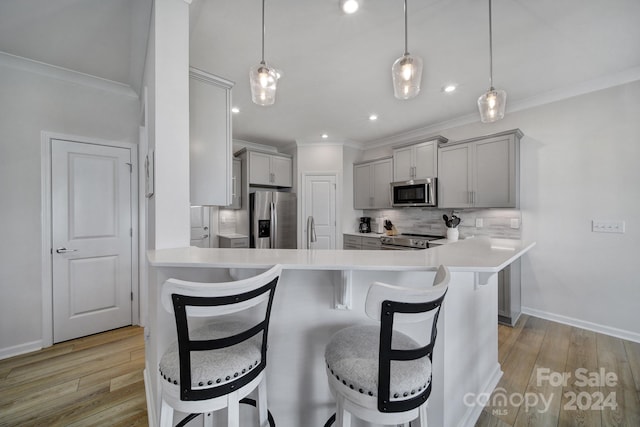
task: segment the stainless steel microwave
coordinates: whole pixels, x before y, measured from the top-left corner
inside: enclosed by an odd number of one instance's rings
[[[392,207],[433,207],[437,206],[437,178],[426,178],[424,179],[414,180],[399,182],[394,182],[390,184]]]

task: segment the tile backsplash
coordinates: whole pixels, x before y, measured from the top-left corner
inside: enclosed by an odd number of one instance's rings
[[[377,210],[363,210],[363,216],[370,216],[374,222],[377,218],[386,218],[394,224],[399,233],[413,233],[437,235],[446,235],[446,228],[443,218],[445,214],[450,217],[453,211],[462,221],[458,227],[461,238],[472,236],[486,236],[517,239],[521,238],[522,222],[521,212],[516,209],[462,209],[458,210],[426,208],[403,208],[401,209]]]

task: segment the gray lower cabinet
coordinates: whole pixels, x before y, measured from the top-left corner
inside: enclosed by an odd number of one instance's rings
[[[498,322],[510,326],[514,326],[518,319],[521,313],[521,264],[520,259],[518,259],[498,273]]]
[[[343,234],[343,249],[352,250],[378,250],[381,246],[380,237],[376,236],[368,237],[370,236],[360,236],[347,234]]]
[[[249,248],[249,240],[247,236],[232,236],[218,235],[219,241],[219,248]]]

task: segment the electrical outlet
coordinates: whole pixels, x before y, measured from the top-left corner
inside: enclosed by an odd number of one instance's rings
[[[481,218],[476,218],[475,223],[475,227],[478,228],[482,228],[483,226],[483,219]]]
[[[515,229],[519,229],[520,227],[520,222],[519,218],[514,218],[510,219],[510,228]]]
[[[625,221],[605,220],[592,220],[592,232],[615,233],[625,233]]]

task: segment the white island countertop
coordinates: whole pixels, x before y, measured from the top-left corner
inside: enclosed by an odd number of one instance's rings
[[[280,264],[286,269],[303,270],[376,270],[393,271],[434,270],[441,264],[448,266],[451,271],[496,273],[532,248],[536,243],[513,239],[501,239],[481,237],[423,250],[405,251],[363,250],[323,250],[291,249],[229,249],[189,247],[183,248],[152,250],[148,251],[148,258],[151,265],[157,267],[268,268],[273,265]]]

